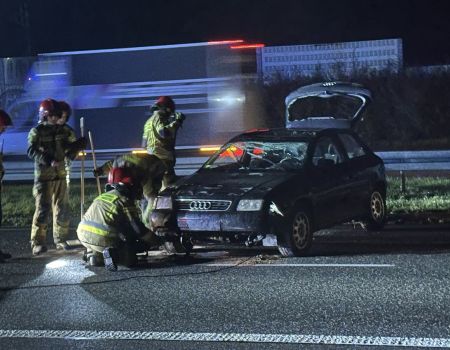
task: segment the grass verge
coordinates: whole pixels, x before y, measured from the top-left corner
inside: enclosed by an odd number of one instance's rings
[[[398,177],[388,176],[388,181],[387,204],[390,217],[395,219],[404,218],[412,219],[417,218],[421,221],[433,218],[433,221],[450,221],[450,178],[444,177],[406,177],[406,191],[402,192],[400,178]],[[35,208],[32,193],[32,184],[11,184],[5,183],[3,186],[2,200],[3,206],[3,225],[8,226],[24,227],[30,226]],[[73,181],[70,186],[70,214],[71,226],[77,226],[80,219],[80,185],[78,181]],[[85,209],[87,209],[97,194],[97,190],[95,182],[87,182],[85,188]]]

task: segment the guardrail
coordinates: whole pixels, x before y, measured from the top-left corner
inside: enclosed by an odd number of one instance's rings
[[[402,152],[377,152],[376,154],[383,159],[387,171],[406,171],[429,170],[450,170],[450,151],[404,151]],[[6,170],[4,181],[12,181],[33,180],[33,174],[34,170],[32,161],[23,156],[14,159],[4,161],[4,166]],[[175,169],[177,174],[183,176],[191,174],[197,170],[208,158],[208,156],[182,156],[177,159],[177,163]],[[116,154],[125,153],[113,150],[117,152],[102,152],[96,153],[97,165],[101,165],[106,161],[114,158]],[[87,158],[85,162],[85,176],[88,180],[94,178],[92,171],[94,167],[88,151]],[[71,170],[71,177],[75,179],[80,178],[80,169],[81,162],[77,160],[73,162]]]
[[[387,152],[376,152],[377,155],[382,158],[385,164],[386,170],[395,171],[429,170],[450,170],[450,151],[444,150],[440,151],[405,151],[397,152],[393,151]]]

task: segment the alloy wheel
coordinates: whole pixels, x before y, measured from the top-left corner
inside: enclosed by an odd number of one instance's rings
[[[374,221],[378,222],[382,220],[384,220],[383,219],[385,215],[385,208],[384,201],[382,196],[379,191],[374,191],[371,196],[370,201],[370,208],[372,217]]]
[[[292,225],[292,234],[293,242],[298,249],[302,249],[306,246],[308,241],[308,237],[310,233],[310,226],[308,216],[302,212],[298,212],[295,216]]]

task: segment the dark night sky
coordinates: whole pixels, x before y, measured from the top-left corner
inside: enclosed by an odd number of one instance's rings
[[[421,64],[450,63],[450,0],[221,0],[126,0],[122,1],[86,0],[0,0],[0,56],[16,56],[27,55],[27,32],[17,19],[19,3],[28,3],[30,37],[28,48],[33,54],[45,52],[186,43],[213,40],[241,38],[253,42],[262,42],[267,45],[304,44],[389,38],[402,38],[404,42],[404,52],[405,62],[410,65]]]

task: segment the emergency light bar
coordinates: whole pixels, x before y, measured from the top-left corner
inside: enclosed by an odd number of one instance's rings
[[[236,40],[232,40],[214,41],[208,41],[208,45],[212,45],[233,44],[243,43],[245,41],[243,40],[240,39]]]
[[[261,43],[259,44],[248,44],[236,45],[230,46],[230,49],[253,49],[265,47],[265,44],[261,44]]]

